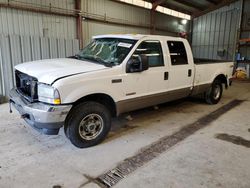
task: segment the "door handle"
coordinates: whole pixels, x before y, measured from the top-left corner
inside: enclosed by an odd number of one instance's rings
[[[164,72],[164,80],[168,80],[169,76],[169,73],[168,72]]]
[[[190,68],[188,71],[188,77],[191,77],[192,73],[192,70]]]

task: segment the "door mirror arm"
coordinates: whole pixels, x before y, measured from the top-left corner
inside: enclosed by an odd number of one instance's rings
[[[149,66],[148,61],[148,57],[145,55],[140,55],[137,57],[131,57],[127,63],[126,68],[126,73],[142,72],[143,71],[148,70]]]

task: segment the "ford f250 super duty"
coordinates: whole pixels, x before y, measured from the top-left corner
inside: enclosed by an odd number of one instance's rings
[[[46,134],[58,134],[60,128],[64,127],[65,134],[76,147],[82,148],[92,146],[97,144],[104,140],[111,127],[111,118],[123,113],[142,108],[190,96],[202,94],[206,102],[210,104],[217,104],[221,98],[224,86],[227,88],[232,74],[233,66],[233,62],[194,60],[190,46],[187,40],[180,38],[163,36],[145,35],[102,35],[93,37],[92,42],[74,56],[60,59],[43,60],[16,65],[15,70],[16,86],[10,91],[10,106],[14,105],[26,122]]]

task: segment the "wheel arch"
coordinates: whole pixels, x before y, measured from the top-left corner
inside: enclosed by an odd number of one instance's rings
[[[228,80],[226,75],[222,74],[220,74],[216,76],[214,80],[215,82],[215,80],[219,80],[223,85],[224,83],[226,90],[228,87],[228,81],[226,80]]]
[[[73,107],[79,104],[84,102],[91,101],[97,102],[103,105],[108,108],[108,109],[110,112],[112,117],[115,117],[117,114],[116,104],[114,100],[110,95],[103,93],[93,93],[95,94],[90,94],[83,97],[77,100],[73,103]]]

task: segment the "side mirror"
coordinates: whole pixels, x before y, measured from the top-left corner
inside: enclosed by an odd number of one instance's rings
[[[128,62],[127,61],[126,69],[126,73],[141,72],[147,70],[148,70],[149,66],[148,61],[148,59],[146,55],[139,55],[138,57],[134,57],[130,58]]]

